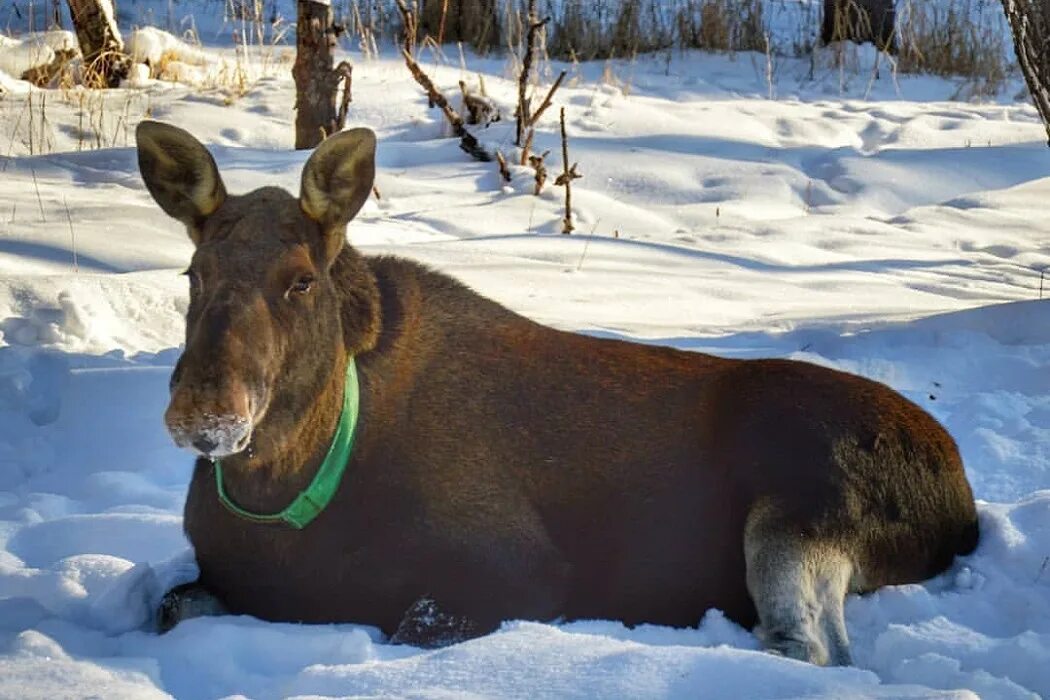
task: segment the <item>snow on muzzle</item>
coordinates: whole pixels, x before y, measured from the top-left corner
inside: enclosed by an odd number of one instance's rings
[[[217,458],[239,453],[247,447],[251,439],[252,429],[252,422],[248,417],[234,414],[216,415],[209,414],[190,421],[168,421],[168,430],[177,446],[181,448],[191,449],[204,457]]]
[[[259,401],[259,392],[250,391],[239,382],[228,383],[217,391],[213,382],[186,382],[184,378],[173,389],[170,402],[165,414],[165,420],[169,433],[178,447],[192,450],[202,456],[210,458],[218,458],[238,453],[246,449],[251,440],[257,416],[265,411],[264,402]]]

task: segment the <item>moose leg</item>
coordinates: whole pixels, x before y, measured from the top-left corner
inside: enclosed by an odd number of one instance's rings
[[[434,599],[428,596],[419,599],[407,610],[397,629],[390,638],[392,644],[403,644],[425,648],[436,648],[457,643],[484,633],[489,630],[479,629],[477,624],[465,616],[454,615],[442,610]]]
[[[819,665],[850,665],[851,659],[843,609],[853,570],[852,562],[838,548],[823,543],[808,541],[798,534],[798,529],[784,522],[752,515],[745,533],[745,552],[748,589],[758,613],[760,624],[757,634],[770,651]]]
[[[226,614],[227,610],[221,602],[198,581],[195,581],[177,586],[166,593],[162,599],[156,614],[156,626],[158,633],[162,634],[168,632],[183,620],[196,617]]]
[[[552,557],[537,556],[540,561],[533,559],[528,566],[518,570],[479,570],[464,566],[464,570],[473,572],[467,578],[444,581],[430,594],[420,597],[407,610],[390,639],[391,643],[430,648],[446,646],[493,632],[504,620],[521,619],[546,621],[559,617],[563,609],[567,587],[568,567]],[[468,558],[464,555],[455,560],[462,562]]]

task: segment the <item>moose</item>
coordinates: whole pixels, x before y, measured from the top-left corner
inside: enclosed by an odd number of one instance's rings
[[[195,247],[188,270],[190,294],[184,349],[173,371],[165,422],[175,443],[196,453],[183,524],[199,565],[199,579],[168,592],[157,614],[162,631],[193,615],[224,611],[275,621],[360,623],[377,627],[394,643],[437,647],[489,633],[506,620],[618,619],[624,623],[694,626],[711,607],[755,631],[769,651],[818,664],[851,664],[844,610],[845,595],[933,577],[976,547],[979,531],[974,499],[954,440],[927,412],[881,383],[813,364],[781,359],[741,360],[555,330],[533,322],[440,273],[402,257],[363,256],[346,242],[346,228],[370,195],[375,175],[376,136],[362,127],[324,139],[305,163],[298,198],[275,186],[228,195],[211,153],[188,132],[147,120],[136,131],[140,172],[157,205],[184,225]]]

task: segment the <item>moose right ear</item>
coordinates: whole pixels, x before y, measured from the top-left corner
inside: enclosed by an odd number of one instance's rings
[[[155,121],[143,121],[137,126],[136,135],[139,168],[147,188],[156,202],[166,213],[184,224],[195,244],[200,244],[200,230],[204,219],[216,211],[226,199],[226,191],[213,158],[206,148],[188,132],[178,127]]]

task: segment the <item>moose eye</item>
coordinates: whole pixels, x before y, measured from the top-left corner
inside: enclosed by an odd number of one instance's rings
[[[316,279],[311,275],[303,275],[296,280],[288,290],[288,295],[302,295],[310,292]]]

